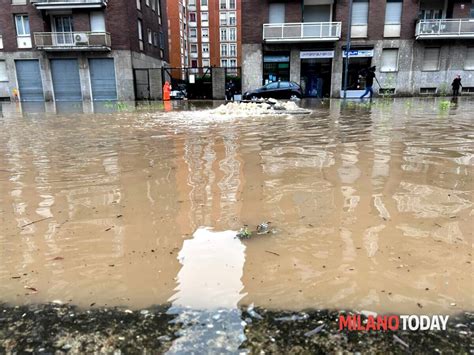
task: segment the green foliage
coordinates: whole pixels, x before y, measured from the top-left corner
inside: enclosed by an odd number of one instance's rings
[[[449,109],[454,106],[454,104],[448,100],[443,100],[439,102],[439,107],[440,111],[445,111]]]
[[[440,96],[447,96],[449,93],[449,84],[446,82],[442,82],[444,83],[441,83],[438,89],[438,92]]]

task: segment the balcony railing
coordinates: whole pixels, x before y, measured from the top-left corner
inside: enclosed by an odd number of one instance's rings
[[[336,41],[340,39],[341,35],[341,22],[310,22],[306,23],[291,23],[269,24],[263,24],[263,39],[267,42],[301,42],[324,41]]]
[[[39,9],[43,10],[58,9],[86,8],[99,8],[107,6],[108,0],[32,0],[31,3],[35,5]]]
[[[466,19],[435,19],[431,20],[419,20],[416,27],[416,39],[433,39],[440,38],[438,39],[455,38],[474,38],[474,20]]]
[[[35,45],[37,49],[41,49],[47,51],[75,50],[84,51],[109,51],[111,48],[111,41],[110,34],[105,32],[35,32],[34,37]]]

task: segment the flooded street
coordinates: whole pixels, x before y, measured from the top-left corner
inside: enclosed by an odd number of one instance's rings
[[[188,307],[194,310],[228,309],[230,322],[237,324],[236,337],[243,336],[239,316],[231,311],[250,304],[270,310],[335,309],[367,310],[384,313],[449,314],[474,310],[472,267],[473,222],[474,102],[464,98],[458,104],[445,110],[436,99],[378,100],[371,105],[355,102],[343,107],[340,101],[302,103],[313,112],[308,115],[255,115],[236,111],[234,115],[222,115],[201,110],[201,106],[185,104],[169,112],[146,110],[91,114],[73,113],[17,113],[15,107],[4,104],[0,127],[0,301],[15,305],[60,301],[81,307],[122,306],[134,309],[170,304],[170,312],[182,316],[180,309]],[[234,237],[245,224],[252,231],[262,222],[270,222],[271,233],[240,240]]]

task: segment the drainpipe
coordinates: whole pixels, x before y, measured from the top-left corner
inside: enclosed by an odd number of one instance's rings
[[[348,75],[349,55],[351,44],[351,38],[352,16],[352,10],[353,0],[349,0],[349,12],[347,32],[346,53],[345,57],[346,59],[345,63],[344,84],[344,96],[343,94],[344,101],[347,97]]]

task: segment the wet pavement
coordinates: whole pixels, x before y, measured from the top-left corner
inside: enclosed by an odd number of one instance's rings
[[[45,304],[56,301],[80,307],[75,312],[101,312],[123,306],[135,313],[151,307],[166,307],[160,320],[167,351],[178,352],[195,347],[210,332],[214,338],[217,330],[201,329],[201,318],[225,313],[223,332],[238,329],[230,348],[256,350],[259,331],[246,332],[244,309],[251,304],[274,320],[280,312],[334,310],[321,317],[327,325],[331,314],[339,310],[366,310],[391,314],[448,314],[471,318],[462,312],[473,311],[472,246],[474,101],[462,97],[456,104],[442,99],[376,100],[372,103],[355,101],[303,101],[301,106],[313,112],[303,115],[262,115],[246,110],[232,112],[207,110],[222,103],[192,102],[142,105],[138,107],[130,103],[78,104],[3,104],[0,124],[0,297],[7,315],[18,311],[14,306]],[[271,233],[240,239],[234,237],[244,225],[253,231],[261,222],[270,222]],[[297,334],[290,345],[306,348]],[[393,339],[382,338],[381,344],[393,346]],[[181,330],[168,324],[193,324]],[[340,349],[358,350],[342,341]],[[466,349],[461,336],[455,343],[462,349]],[[280,344],[274,352],[292,350]],[[269,323],[261,329],[263,334],[273,327]]]

